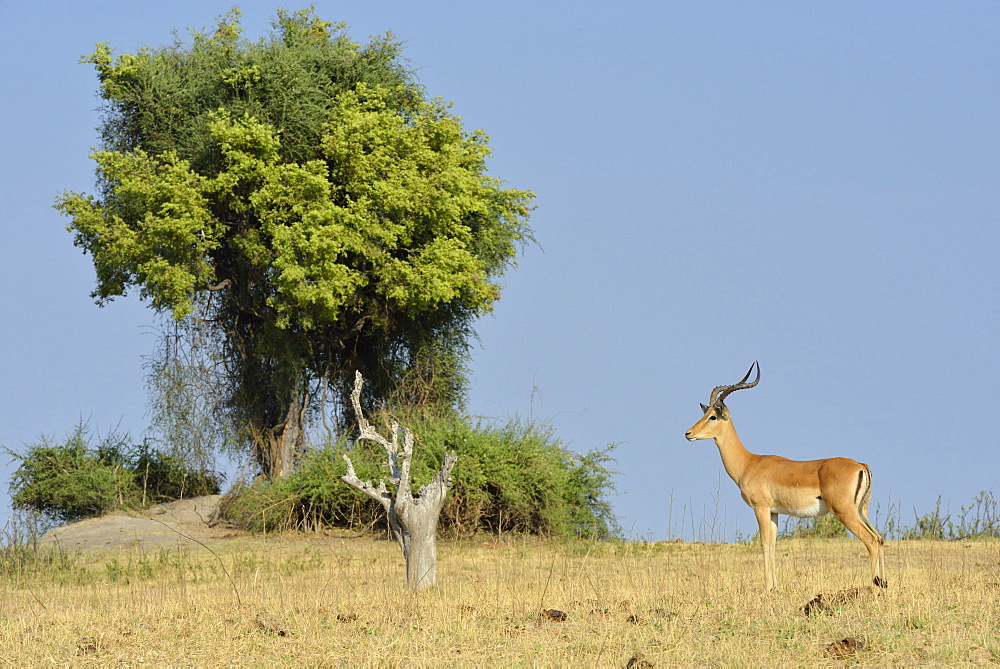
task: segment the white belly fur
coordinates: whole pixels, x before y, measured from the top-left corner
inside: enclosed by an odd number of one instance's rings
[[[830,511],[824,501],[820,499],[816,499],[813,505],[796,509],[789,509],[774,507],[770,510],[775,513],[802,518],[816,518],[827,514]]]

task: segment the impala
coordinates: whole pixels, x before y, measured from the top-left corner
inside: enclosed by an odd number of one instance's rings
[[[832,512],[845,526],[865,544],[869,554],[874,585],[886,588],[882,552],[883,539],[869,521],[867,515],[871,492],[871,474],[868,465],[846,458],[831,458],[807,461],[794,461],[775,455],[759,455],[749,452],[740,441],[724,401],[730,393],[756,386],[760,379],[760,365],[754,362],[740,383],[715,387],[711,395],[709,405],[700,404],[705,415],[685,434],[687,440],[714,439],[727,472],[740,489],[743,500],[753,509],[757,520],[764,557],[765,587],[770,591],[776,586],[774,561],[778,513],[803,518],[815,518]],[[747,382],[755,366],[758,374],[753,382]]]

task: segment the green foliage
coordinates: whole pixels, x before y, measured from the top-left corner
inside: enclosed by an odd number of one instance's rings
[[[455,451],[460,457],[453,471],[454,485],[442,513],[442,522],[458,534],[478,531],[531,533],[544,535],[609,537],[616,529],[607,495],[613,491],[613,472],[607,468],[614,445],[581,455],[567,449],[559,442],[550,426],[513,420],[499,426],[425,414],[403,420],[417,436],[415,463],[412,469],[414,481],[421,485],[427,483],[440,466],[446,451]],[[377,454],[367,460],[381,472],[371,478],[382,478],[383,456]],[[356,469],[358,459],[352,454]]]
[[[123,466],[119,444],[112,438],[105,439],[96,451],[91,448],[86,428],[82,425],[76,427],[62,445],[43,435],[39,442],[28,446],[23,455],[18,456],[21,461],[11,480],[12,506],[18,508],[33,509],[63,521],[68,521],[104,513],[113,509],[135,505],[137,501],[134,472]]]
[[[186,461],[178,456],[166,454],[144,443],[136,446],[129,456],[127,466],[134,472],[136,487],[141,490],[143,503],[154,503],[219,493],[222,476],[208,470],[193,470]]]
[[[795,519],[798,521],[793,528],[782,533],[782,537],[809,538],[837,538],[849,536],[848,530],[832,513],[820,517],[808,519]]]
[[[145,446],[131,447],[127,438],[113,433],[101,439],[96,447],[92,446],[88,429],[82,424],[75,427],[62,444],[44,436],[36,443],[29,445],[22,454],[7,451],[21,462],[10,481],[12,505],[15,509],[33,510],[57,521],[70,521],[103,514],[116,509],[137,507],[178,498],[185,493],[189,496],[218,493],[220,478],[212,472],[188,470],[184,463]]]
[[[293,475],[273,481],[258,479],[251,484],[234,489],[220,507],[221,515],[230,521],[250,531],[317,530],[327,525],[354,527],[360,525],[374,525],[379,515],[350,490],[339,478],[346,473],[346,466],[341,456],[344,446],[337,444],[308,452]]]
[[[220,19],[214,31],[194,32],[191,41],[117,56],[103,43],[85,60],[95,66],[105,102],[101,151],[95,153],[101,194],[64,193],[55,206],[70,217],[74,243],[92,256],[98,281],[93,296],[100,304],[134,289],[157,310],[181,320],[195,315],[216,329],[227,372],[229,422],[243,427],[267,476],[287,473],[289,462],[273,465],[269,452],[286,443],[286,428],[299,444],[302,418],[321,381],[336,411],[344,408],[355,369],[369,381],[370,404],[420,395],[438,406],[460,401],[472,320],[490,311],[499,296],[499,280],[531,233],[527,223],[532,192],[506,188],[487,172],[488,138],[482,131],[466,132],[443,100],[429,99],[402,63],[400,45],[389,33],[362,47],[349,39],[341,25],[323,21],[308,11],[278,13],[271,36],[252,43],[241,38],[237,9]],[[400,384],[444,377],[443,381],[399,393]],[[410,372],[427,363],[437,368],[432,375]]]
[[[618,529],[607,497],[613,490],[613,471],[607,468],[613,446],[580,455],[567,450],[555,438],[550,427],[513,420],[500,427],[446,415],[422,414],[404,419],[416,436],[410,480],[415,489],[429,482],[440,466],[446,451],[453,450],[460,456],[451,476],[454,482],[441,516],[439,530],[455,535],[510,532],[552,536],[611,537]],[[339,479],[347,470],[341,454],[347,449],[360,479],[377,481],[389,478],[382,447],[366,442],[351,444],[341,442],[310,452],[293,475],[270,484],[260,481],[236,493],[224,506],[224,516],[250,529],[312,529],[325,525],[372,527],[384,517],[381,506],[351,489]]]
[[[939,494],[934,510],[915,519],[915,525],[902,529],[902,539],[929,539],[942,540],[948,537],[952,525],[949,515],[943,515],[941,507],[941,497]]]

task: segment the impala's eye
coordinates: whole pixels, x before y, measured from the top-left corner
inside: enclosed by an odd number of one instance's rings
[[[713,421],[717,420],[717,416],[714,415],[709,417],[709,420]]]

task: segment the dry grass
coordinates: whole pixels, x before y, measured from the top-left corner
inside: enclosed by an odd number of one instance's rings
[[[22,665],[88,665],[127,664],[371,666],[627,666],[734,664],[743,665],[981,663],[1000,661],[1000,542],[892,542],[888,547],[889,591],[841,603],[828,613],[806,617],[800,608],[816,595],[867,583],[868,563],[857,540],[784,539],[778,543],[778,592],[763,596],[760,550],[754,545],[547,543],[523,540],[501,545],[479,542],[441,543],[437,587],[415,596],[405,591],[404,566],[396,544],[366,539],[319,537],[308,540],[232,540],[212,544],[219,558],[196,544],[156,554],[129,552],[76,554],[68,563],[34,576],[4,576],[0,585],[0,659]],[[857,643],[830,644],[851,638]]]

